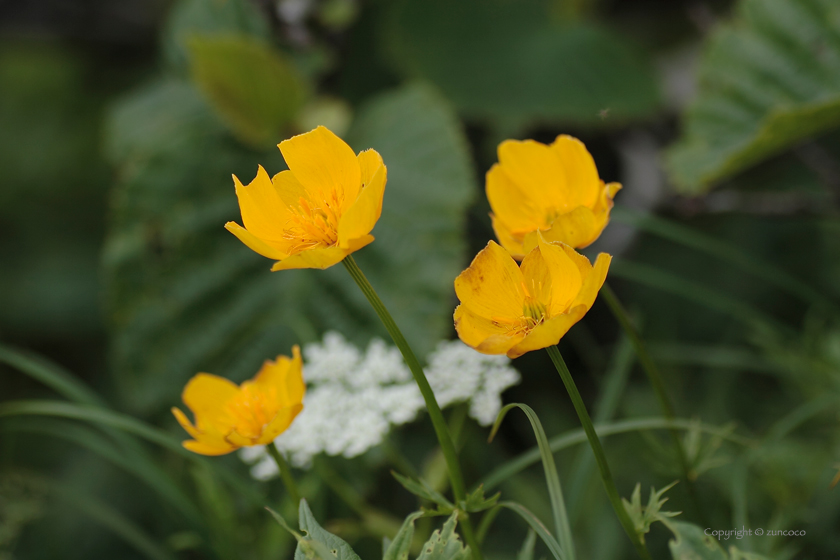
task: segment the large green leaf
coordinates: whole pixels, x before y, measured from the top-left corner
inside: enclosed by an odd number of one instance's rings
[[[728,177],[788,148],[803,139],[840,126],[840,4],[833,0],[741,0],[734,20],[718,29],[711,39],[702,58],[698,97],[687,113],[683,138],[668,153],[668,166],[677,188],[687,192],[703,192],[718,180]]]
[[[113,328],[112,361],[127,406],[139,413],[159,412],[174,404],[186,380],[198,371],[211,371],[239,381],[253,375],[264,360],[289,351],[292,344],[311,340],[327,329],[339,330],[359,344],[384,332],[366,300],[340,265],[325,271],[304,270],[269,273],[271,262],[255,254],[222,228],[226,221],[240,219],[230,173],[249,182],[260,163],[273,173],[285,168],[278,150],[262,153],[247,150],[232,140],[191,85],[175,81],[149,86],[117,107],[111,120],[109,150],[118,168],[118,183],[114,190],[110,234],[104,254],[110,316]],[[453,114],[440,98],[423,86],[411,86],[380,96],[361,109],[348,137],[355,150],[372,147],[381,152],[389,172],[382,217],[373,232],[377,240],[355,256],[417,353],[427,353],[451,329],[451,284],[464,262],[463,215],[474,190],[466,143]]]
[[[711,535],[711,531],[689,523],[672,521],[665,523],[674,535],[675,539],[669,542],[669,547],[674,560],[767,560],[766,556],[741,551],[734,546],[730,546],[728,553],[721,547],[719,538]],[[739,537],[735,534],[734,528],[727,541],[738,540],[748,535],[745,531]]]
[[[362,560],[345,541],[323,529],[314,517],[305,499],[300,502],[299,513],[299,529],[306,534],[307,539],[298,540],[298,546],[294,555],[295,560],[307,560],[314,556],[321,557],[316,547],[315,555],[308,553],[307,540],[311,540],[324,546],[329,550],[330,556],[339,560]]]
[[[188,41],[193,79],[224,121],[238,138],[251,145],[262,147],[275,143],[283,127],[293,119],[304,100],[304,84],[291,62],[279,51],[262,41],[252,39],[245,35],[218,36],[194,36]]]
[[[551,22],[548,3],[540,1],[470,0],[455,2],[444,0],[404,0],[394,4],[385,33],[386,45],[396,72],[432,80],[456,105],[461,113],[470,118],[490,118],[505,126],[531,124],[534,120],[581,124],[607,124],[650,115],[656,108],[659,96],[651,65],[638,50],[613,32],[590,24],[561,24]]]

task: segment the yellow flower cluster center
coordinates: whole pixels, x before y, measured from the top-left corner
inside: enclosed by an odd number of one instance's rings
[[[264,388],[257,388],[251,383],[245,382],[237,395],[226,404],[225,411],[229,417],[236,432],[245,438],[256,439],[260,437],[265,426],[269,424],[276,415],[278,410],[278,396],[276,387]]]
[[[332,189],[324,198],[319,200],[319,206],[315,205],[304,197],[299,197],[298,206],[292,209],[293,214],[285,224],[283,235],[284,239],[296,242],[288,248],[291,255],[308,249],[335,246],[338,240],[338,225],[344,201],[344,192],[339,193],[336,189]]]

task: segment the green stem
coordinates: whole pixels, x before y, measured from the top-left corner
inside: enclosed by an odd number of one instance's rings
[[[669,398],[660,372],[656,364],[653,360],[638,332],[631,321],[629,315],[609,285],[605,283],[600,292],[611,311],[629,339],[655,393],[663,414],[669,420],[675,420],[674,410]],[[701,519],[705,518],[694,483],[696,476],[690,466],[685,448],[677,430],[671,428],[670,434],[675,447],[686,484],[686,488]]]
[[[445,420],[419,361],[385,306],[351,255],[347,255],[342,262],[350,274],[370,303],[403,356],[421,392],[447,465],[451,485],[456,504],[460,504],[466,497],[464,481],[455,447]],[[465,516],[461,523],[462,530],[476,560],[481,560],[481,554],[474,536],[469,519]]]
[[[274,460],[278,467],[282,479],[292,501],[297,507],[301,499],[289,464],[277,449],[273,442],[265,446],[267,450]]]
[[[638,554],[644,560],[651,560],[650,554],[635,529],[634,525],[625,509],[611,474],[604,452],[589,415],[569,370],[556,346],[548,346],[547,351],[558,372],[571,399],[593,451],[603,483],[611,504],[622,526],[635,547]]]

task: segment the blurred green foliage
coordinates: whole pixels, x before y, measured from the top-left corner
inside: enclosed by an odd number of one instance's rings
[[[679,422],[664,422],[651,390],[605,306],[598,305],[560,344],[596,421],[605,425],[604,444],[622,496],[630,499],[655,558],[833,558],[840,554],[840,489],[828,490],[839,460],[840,340],[839,145],[840,7],[830,0],[749,0],[676,3],[575,0],[368,0],[174,0],[163,17],[143,2],[125,8],[148,26],[148,40],[106,56],[113,45],[96,38],[74,39],[52,22],[55,39],[21,38],[12,19],[0,32],[0,164],[5,180],[0,199],[0,558],[290,558],[296,541],[260,508],[268,503],[288,520],[297,513],[277,482],[256,483],[236,456],[207,460],[180,449],[182,434],[168,414],[188,377],[203,369],[240,381],[253,375],[262,361],[334,328],[358,344],[385,333],[342,269],[269,273],[270,262],[252,253],[221,227],[239,217],[230,173],[249,183],[260,164],[273,175],[286,167],[274,143],[321,123],[332,127],[357,151],[372,147],[382,154],[390,175],[376,241],[355,256],[420,356],[452,333],[453,279],[492,235],[481,177],[495,160],[495,143],[508,136],[549,141],[562,132],[584,139],[605,179],[625,182],[613,223],[594,249],[616,253],[610,281],[630,309],[662,370]],[[487,559],[547,557],[562,548],[544,528],[558,523],[561,482],[577,558],[631,558],[631,549],[608,506],[576,419],[547,357],[535,352],[515,362],[525,378],[505,399],[528,404],[544,428],[558,477],[541,467],[529,419],[510,417],[489,446],[486,430],[467,420],[459,438],[467,481],[489,481],[503,493],[499,508],[487,509],[484,548]],[[447,493],[432,433],[425,417],[391,435],[389,443],[354,460],[319,458],[313,470],[295,472],[318,522],[366,559],[382,554],[381,537],[394,538],[404,516],[430,503],[404,490],[388,471],[431,482],[436,496]],[[664,488],[682,473],[666,428],[676,426],[696,479],[669,490],[667,509],[684,512],[675,520],[655,512],[665,497],[632,500],[635,486]],[[710,542],[703,530],[741,528],[807,529],[807,536],[739,538],[736,549]],[[394,550],[416,554],[443,520],[413,519]],[[72,374],[9,346],[30,347],[73,369]],[[115,26],[123,17],[103,11]]]

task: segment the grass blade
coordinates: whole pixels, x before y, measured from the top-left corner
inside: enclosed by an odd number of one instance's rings
[[[563,551],[559,544],[550,533],[543,523],[532,513],[523,506],[515,502],[507,501],[499,502],[499,506],[509,509],[514,512],[524,519],[535,533],[541,538],[548,548],[555,560],[567,560],[564,555]]]
[[[538,451],[542,461],[547,483],[557,537],[560,541],[566,560],[574,560],[575,556],[574,545],[570,526],[564,502],[561,484],[550,445],[540,421],[533,409],[527,405],[519,403],[512,403],[502,408],[498,415],[491,431],[490,440],[492,440],[508,411],[514,408],[519,408],[524,412],[530,422],[538,443]]]

